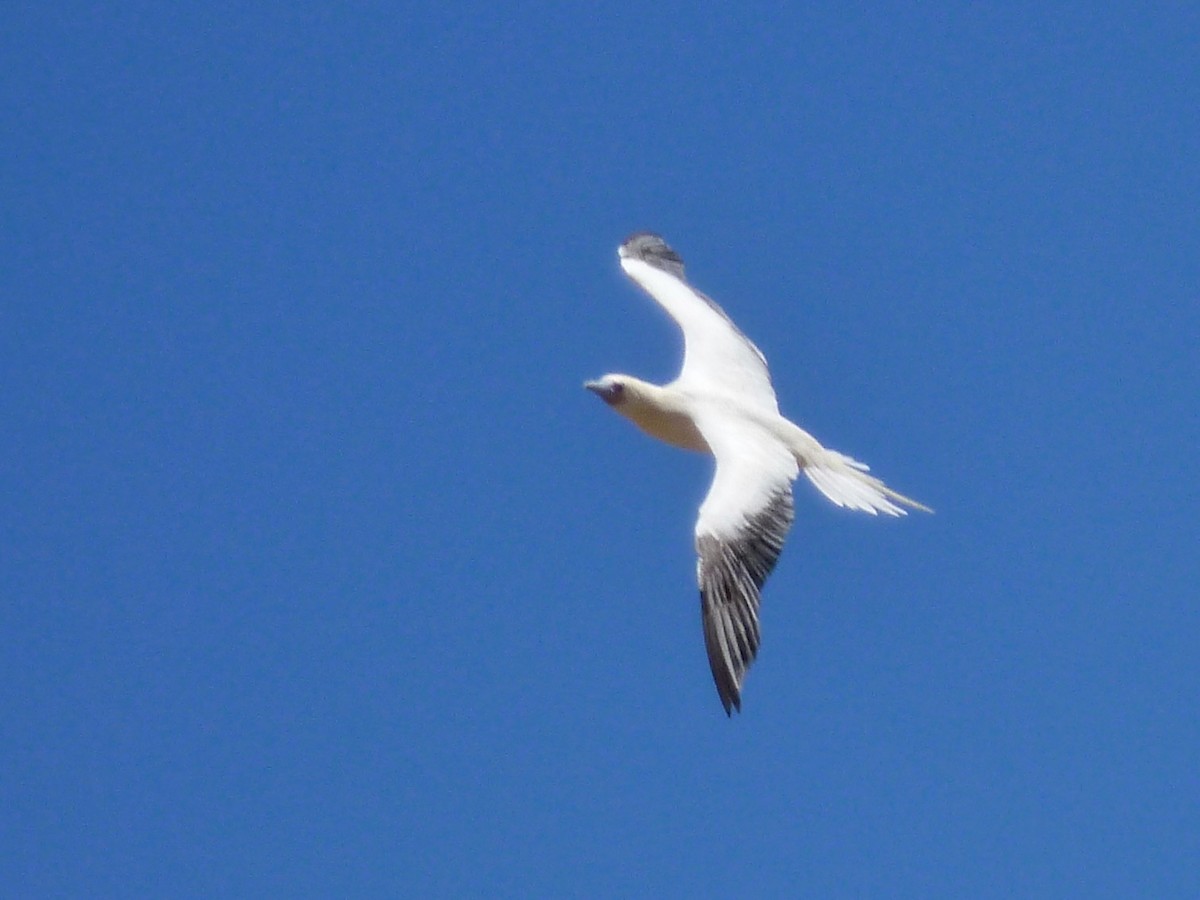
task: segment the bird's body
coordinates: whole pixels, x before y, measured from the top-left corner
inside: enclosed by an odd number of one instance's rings
[[[626,392],[624,401],[620,405],[620,411],[645,433],[672,446],[711,454],[711,449],[696,426],[687,398],[681,392],[673,391],[646,382],[629,379],[625,384]]]
[[[793,518],[792,482],[801,471],[833,503],[873,514],[903,515],[906,507],[928,510],[920,504],[895,492],[867,473],[867,466],[822,445],[808,433],[780,415],[764,356],[715,303],[686,282],[681,259],[658,235],[642,232],[629,237],[618,250],[623,270],[670,314],[684,332],[685,354],[679,377],[660,387],[630,376],[611,374],[585,385],[646,433],[676,447],[713,454],[717,463],[713,483],[700,509],[695,531],[704,636],[714,680],[727,715],[740,706],[741,685],[759,646],[759,591],[777,560]]]

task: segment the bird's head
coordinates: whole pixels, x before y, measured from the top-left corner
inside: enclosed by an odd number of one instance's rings
[[[597,395],[609,406],[618,407],[627,401],[631,395],[629,379],[622,375],[608,374],[597,380],[585,382],[584,387]]]

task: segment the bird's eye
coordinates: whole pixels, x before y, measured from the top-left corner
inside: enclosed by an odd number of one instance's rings
[[[611,384],[610,393],[615,397],[619,397],[623,396],[625,388],[624,384],[619,382]]]

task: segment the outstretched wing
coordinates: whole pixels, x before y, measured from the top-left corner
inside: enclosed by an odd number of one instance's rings
[[[761,588],[777,561],[794,517],[791,483],[798,473],[798,464],[790,451],[779,439],[760,426],[718,406],[708,404],[695,415],[696,424],[714,453],[717,468],[708,494],[701,506],[695,532],[703,629],[709,663],[717,690],[727,714],[740,707],[740,693],[746,671],[756,657],[760,639],[759,612]]]
[[[715,302],[691,286],[684,277],[682,260],[658,235],[638,233],[626,240],[618,251],[623,270],[668,312],[680,327],[685,341],[684,361],[675,387],[713,395],[737,396],[740,402],[755,409],[777,413],[778,409],[765,358],[761,352],[736,326]]]

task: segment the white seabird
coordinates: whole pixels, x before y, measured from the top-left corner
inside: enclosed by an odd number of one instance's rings
[[[927,507],[888,488],[868,472],[868,466],[829,448],[780,414],[764,356],[715,302],[686,282],[681,257],[657,234],[639,232],[629,237],[617,251],[623,271],[667,311],[684,333],[685,353],[679,377],[661,387],[624,374],[609,374],[584,386],[648,434],[671,445],[714,455],[716,464],[712,485],[700,508],[695,532],[703,630],[712,675],[727,716],[741,707],[740,696],[745,673],[756,655],[760,640],[759,616],[760,590],[775,565],[793,520],[792,482],[801,471],[833,504],[873,514],[904,515],[907,507],[931,512]]]

